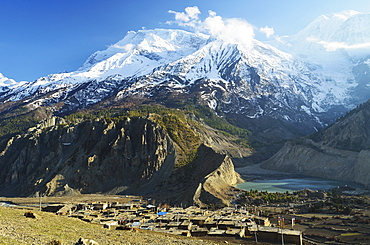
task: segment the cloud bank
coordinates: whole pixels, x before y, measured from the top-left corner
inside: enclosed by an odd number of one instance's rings
[[[336,51],[340,49],[348,50],[363,49],[369,49],[370,47],[370,42],[361,43],[353,44],[349,44],[345,42],[337,42],[320,40],[317,38],[312,37],[308,37],[306,40],[309,42],[317,43],[318,44],[323,46],[325,50],[329,52]]]
[[[175,21],[167,21],[167,24],[176,24],[183,27],[190,27],[195,28],[202,23],[199,20],[199,14],[201,14],[201,13],[198,7],[196,6],[192,7],[189,7],[185,8],[185,12],[178,12],[170,10],[168,12],[175,15]]]
[[[253,48],[254,32],[253,26],[246,21],[242,19],[234,18],[223,18],[213,11],[208,11],[208,17],[202,21],[199,17],[201,13],[198,7],[194,6],[195,7],[187,7],[184,12],[178,12],[171,10],[167,12],[175,15],[175,21],[168,21],[167,24],[175,24],[181,27],[185,27],[190,28],[197,32],[200,32],[208,34],[217,39],[219,39],[227,43],[236,44],[246,49]]]

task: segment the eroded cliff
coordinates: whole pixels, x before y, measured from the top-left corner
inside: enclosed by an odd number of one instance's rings
[[[232,160],[227,155],[219,153],[204,145],[189,126],[189,133],[198,140],[189,141],[187,137],[186,142],[196,149],[196,153],[188,157],[185,146],[174,139],[174,132],[168,130],[149,118],[131,117],[115,120],[101,118],[85,120],[73,123],[58,117],[52,117],[35,127],[31,128],[26,132],[9,137],[3,137],[0,142],[0,195],[11,196],[54,195],[75,195],[81,193],[138,194],[151,195],[175,203],[187,203],[191,204],[195,201],[201,203],[210,203],[210,197],[220,203],[226,202],[230,198],[225,193],[241,179],[234,170]],[[175,136],[180,137],[186,137],[179,131]],[[207,144],[212,146],[212,141],[208,140]],[[199,185],[203,187],[197,191]]]
[[[165,161],[175,154],[174,147],[167,133],[152,121],[138,118],[117,122],[101,120],[86,121],[72,125],[65,124],[61,118],[57,120],[52,118],[23,134],[15,136],[3,143],[6,147],[2,149],[0,159],[1,165],[1,189],[4,195],[31,195],[37,192],[41,192],[50,195],[62,195],[72,189],[76,192],[116,192],[129,188],[138,188],[147,183],[155,180],[155,175],[159,174],[164,175],[169,174],[174,161],[169,164]]]

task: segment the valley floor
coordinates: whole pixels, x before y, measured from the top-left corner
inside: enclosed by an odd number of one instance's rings
[[[64,242],[61,244],[75,244],[81,237],[94,240],[99,244],[159,244],[163,245],[176,244],[255,244],[253,232],[247,237],[243,239],[227,236],[203,236],[196,238],[192,238],[147,230],[139,229],[128,230],[102,229],[103,220],[113,216],[126,215],[126,212],[116,210],[113,214],[109,209],[95,212],[85,209],[80,212],[71,213],[61,216],[51,212],[39,212],[40,198],[0,198],[0,244],[47,244],[54,240]],[[327,197],[321,196],[321,193],[306,190],[296,194],[297,199],[289,203],[273,203],[265,204],[239,203],[240,210],[250,215],[268,217],[268,223],[272,225],[271,229],[276,229],[279,217],[285,217],[284,229],[290,230],[292,217],[296,222],[293,230],[303,231],[303,244],[370,244],[370,211],[369,207],[370,197],[364,196],[344,195],[340,192],[334,193]],[[145,205],[145,201],[140,201],[140,197],[127,196],[82,195],[70,197],[45,197],[41,199],[43,207],[64,204],[91,203],[132,203],[137,202]],[[257,244],[282,244],[279,240],[268,242],[263,242],[259,240]],[[35,214],[36,218],[26,218],[24,215],[28,210]],[[250,196],[244,200],[255,201],[261,193],[252,193],[257,196],[252,200]],[[263,229],[257,233],[258,239],[262,238]],[[167,207],[170,209],[179,210],[183,209]],[[203,210],[201,216],[209,210]],[[85,218],[76,217],[81,215]]]
[[[74,244],[81,238],[94,240],[99,244],[128,244],[132,245],[151,244],[165,245],[180,244],[187,245],[206,244],[254,244],[253,239],[243,239],[232,237],[202,237],[194,238],[153,231],[142,229],[122,230],[114,229],[104,229],[102,223],[105,216],[103,211],[87,210],[83,212],[84,214],[91,213],[87,216],[92,219],[86,223],[86,220],[76,218],[77,214],[73,215],[56,215],[55,212],[47,212],[39,211],[40,207],[40,198],[0,198],[0,244],[53,244],[52,241],[60,241],[63,245],[68,244]],[[112,202],[123,203],[133,203],[132,201],[140,203],[140,197],[129,196],[80,195],[82,196],[64,197],[45,197],[41,199],[43,208],[56,206],[63,204],[91,203],[95,204]],[[30,211],[36,218],[28,218],[24,215]],[[261,242],[259,244],[273,244],[275,243]]]

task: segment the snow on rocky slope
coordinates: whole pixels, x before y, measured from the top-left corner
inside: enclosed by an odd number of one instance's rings
[[[1,73],[0,74],[0,93],[2,92],[6,92],[10,90],[10,88],[17,85],[18,84],[15,80],[11,79],[10,79],[6,77]]]
[[[30,105],[35,107],[54,104],[63,101],[65,105],[63,112],[79,109],[113,97],[118,101],[134,95],[153,99],[159,93],[173,93],[191,95],[196,93],[211,108],[217,112],[240,114],[250,119],[269,117],[294,123],[302,123],[312,129],[324,126],[368,97],[368,93],[363,89],[360,98],[356,93],[359,87],[367,89],[366,75],[370,62],[363,56],[359,58],[358,53],[366,54],[366,45],[370,43],[370,15],[349,11],[320,17],[298,33],[285,41],[290,42],[290,47],[279,45],[279,49],[254,39],[252,48],[246,49],[239,45],[224,42],[208,35],[177,30],[154,29],[129,32],[122,40],[102,51],[98,51],[89,57],[82,67],[71,73],[52,74],[32,82],[15,87],[9,87],[1,80],[2,92],[0,98],[2,102],[25,100]],[[361,68],[355,74],[352,70],[361,64]]]
[[[291,54],[298,59],[311,65],[315,69],[314,73],[319,76],[328,81],[323,89],[332,92],[337,98],[341,97],[345,100],[340,102],[345,104],[348,108],[352,108],[368,99],[370,93],[369,84],[363,84],[365,79],[370,81],[366,73],[369,68],[370,46],[370,13],[365,13],[349,10],[336,13],[319,16],[305,28],[293,36],[283,39],[285,43],[274,43],[274,46]],[[366,90],[366,96],[363,95],[364,89]],[[359,66],[361,71],[359,75]]]

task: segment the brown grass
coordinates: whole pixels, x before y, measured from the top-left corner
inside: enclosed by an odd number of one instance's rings
[[[144,230],[137,232],[118,230],[111,230],[105,229],[100,225],[92,224],[84,222],[75,218],[63,217],[50,213],[31,210],[36,216],[36,218],[28,218],[23,215],[30,210],[16,208],[0,207],[0,244],[7,244],[11,245],[24,244],[47,244],[53,241],[59,241],[63,244],[75,244],[81,236],[86,239],[92,239],[100,244],[159,244],[163,245],[168,244],[215,244],[215,242],[209,242],[202,240],[177,236],[168,235]]]

